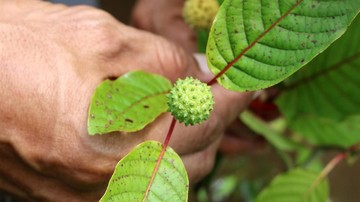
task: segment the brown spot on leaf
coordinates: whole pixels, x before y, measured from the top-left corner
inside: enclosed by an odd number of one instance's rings
[[[150,107],[147,105],[142,106],[146,109],[148,109]]]
[[[126,118],[125,121],[129,123],[133,123],[134,121],[130,119]]]

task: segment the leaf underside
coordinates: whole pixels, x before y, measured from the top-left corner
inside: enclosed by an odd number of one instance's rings
[[[267,0],[225,0],[220,8],[212,26],[207,47],[207,53],[208,65],[213,73],[217,74],[231,62],[236,61],[226,73],[217,81],[226,88],[231,90],[242,91],[257,90],[271,86],[285,79],[311,60],[343,34],[348,26],[359,11],[360,7],[360,0],[345,0],[339,1],[317,0],[281,0],[277,1]],[[237,62],[236,57],[244,54]]]
[[[272,181],[270,185],[263,190],[259,195],[255,201],[256,202],[324,202],[328,201],[329,194],[328,185],[327,181],[323,181],[313,187],[313,183],[317,180],[318,174],[300,169],[295,169],[283,174],[278,176]]]
[[[114,174],[111,178],[107,189],[100,201],[103,202],[109,201],[124,202],[138,202],[143,201],[147,187],[152,176],[153,171],[162,148],[161,143],[153,141],[147,141],[137,146],[117,164]],[[168,147],[165,153],[154,180],[150,191],[146,201],[170,201],[183,202],[187,201],[189,182],[185,168],[179,156],[175,152],[175,151]]]
[[[168,109],[167,104],[167,99],[166,95],[171,87],[171,83],[165,78],[158,75],[151,74],[141,71],[134,71],[126,74],[113,81],[107,80],[100,84],[97,88],[90,105],[88,121],[88,131],[90,135],[98,134],[102,134],[117,131],[131,132],[143,129],[146,125],[155,120],[155,118]]]
[[[280,97],[278,98],[277,103],[292,129],[305,137],[313,143],[319,145],[348,147],[360,141],[360,68],[360,16],[358,16],[345,34],[325,51],[302,69],[291,77],[285,82],[286,86]]]

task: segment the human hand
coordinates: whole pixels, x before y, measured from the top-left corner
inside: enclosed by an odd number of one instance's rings
[[[185,22],[182,15],[182,11],[184,3],[184,0],[138,0],[132,14],[132,24],[136,27],[140,29],[146,30],[151,32],[162,36],[172,41],[181,46],[186,50],[190,52],[196,52],[197,48],[196,39],[196,34]]]
[[[2,72],[0,76],[0,129],[0,188],[23,198],[41,201],[96,201],[101,197],[117,162],[136,145],[146,140],[164,141],[171,118],[167,112],[141,131],[134,133],[115,133],[98,136],[88,136],[87,131],[87,115],[90,101],[96,87],[104,79],[117,77],[131,70],[139,69],[167,76],[173,83],[177,78],[191,75],[206,81],[211,76],[201,72],[193,58],[180,48],[162,38],[126,26],[118,22],[105,12],[85,6],[69,7],[33,0],[0,0],[0,68]],[[177,124],[170,144],[181,156],[188,171],[191,182],[196,182],[211,170],[219,142],[226,127],[248,103],[251,94],[230,92],[215,84],[212,89],[215,95],[215,107],[210,120],[201,125],[190,127]]]

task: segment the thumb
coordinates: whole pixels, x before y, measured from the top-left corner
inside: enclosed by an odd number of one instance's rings
[[[105,59],[103,59],[101,70],[104,74],[104,78],[118,77],[127,72],[135,70],[141,70],[162,75],[168,78],[173,82],[175,82],[177,78],[183,78],[186,76],[193,76],[201,79],[204,78],[204,73],[200,70],[198,65],[193,56],[180,47],[160,36],[155,35],[145,31],[138,30],[134,28],[122,25],[119,29],[119,34],[111,36],[115,38],[111,41],[118,43],[117,50],[111,54],[107,54]]]

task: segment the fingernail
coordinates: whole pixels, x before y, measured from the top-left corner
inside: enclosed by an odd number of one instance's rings
[[[211,73],[210,69],[208,67],[206,58],[205,54],[198,53],[194,53],[193,55],[199,66],[200,70],[204,73],[209,74],[207,73]]]

